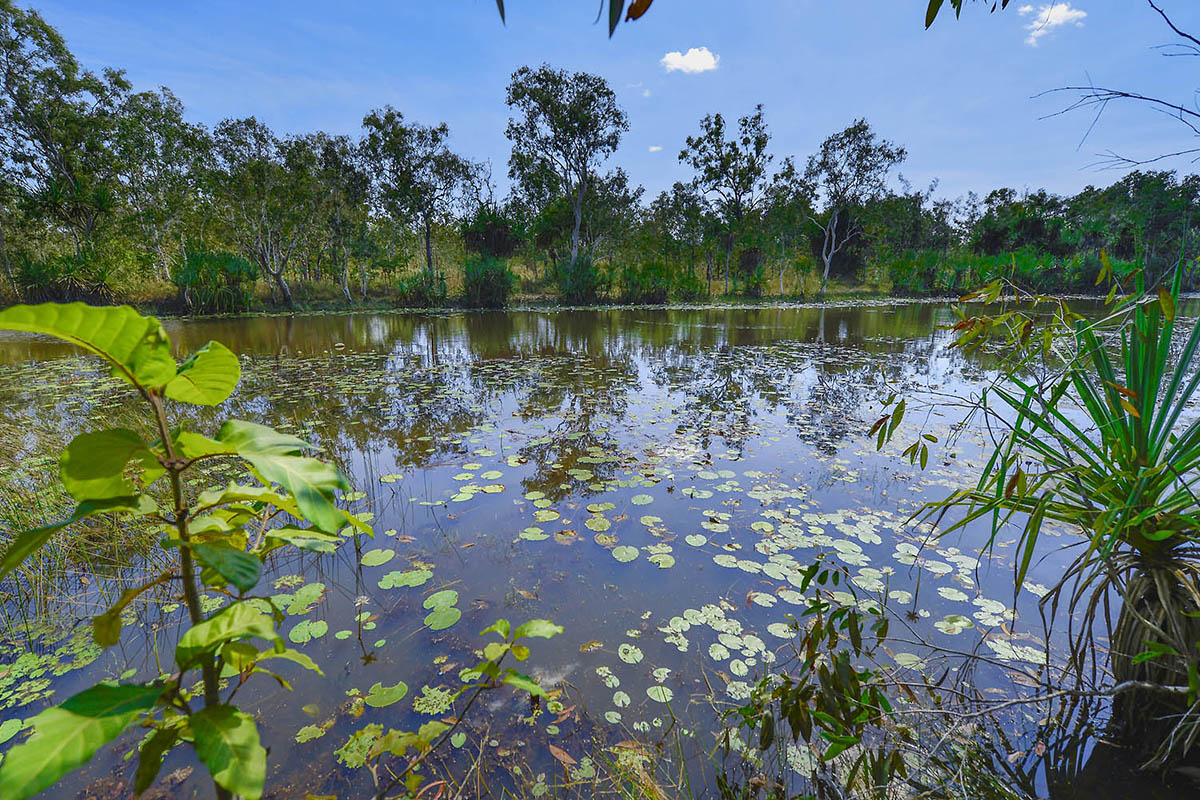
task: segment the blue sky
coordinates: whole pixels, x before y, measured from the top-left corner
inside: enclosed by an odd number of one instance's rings
[[[1176,122],[1142,108],[1111,108],[1081,146],[1092,118],[1085,112],[1044,119],[1064,105],[1066,97],[1033,98],[1046,89],[1089,82],[1143,91],[1190,104],[1196,86],[1191,59],[1165,58],[1153,47],[1171,40],[1168,29],[1142,0],[1084,0],[1046,3],[1016,1],[1002,14],[969,7],[958,22],[947,11],[929,32],[923,29],[925,0],[658,0],[642,20],[621,26],[611,41],[595,21],[596,0],[507,0],[508,24],[502,27],[492,0],[344,0],[340,2],[191,0],[39,0],[33,3],[86,65],[123,67],[137,89],[167,85],[182,99],[192,120],[211,125],[224,117],[255,115],[279,132],[357,133],[364,112],[391,103],[415,121],[449,123],[455,148],[474,159],[489,160],[502,186],[509,149],[503,133],[508,114],[502,98],[509,75],[520,65],[541,63],[603,75],[630,116],[631,128],[614,160],[653,193],[691,175],[676,156],[703,114],[718,111],[735,118],[763,103],[776,155],[807,156],[825,136],[865,115],[880,134],[906,146],[910,157],[900,172],[918,187],[940,178],[939,196],[1006,185],[1069,192],[1118,179],[1120,172],[1089,168],[1106,149],[1144,158],[1192,144]],[[706,48],[716,67],[698,72],[666,69],[664,56]],[[1200,10],[1195,0],[1161,0],[1180,25],[1200,32]],[[694,68],[709,60],[703,52],[683,60]],[[1193,165],[1183,160],[1169,165],[1190,172]]]

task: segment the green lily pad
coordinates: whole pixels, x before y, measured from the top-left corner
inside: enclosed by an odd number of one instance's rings
[[[382,708],[394,704],[407,695],[409,687],[402,681],[388,688],[377,681],[369,690],[363,701],[368,705],[375,708]]]
[[[638,554],[637,548],[629,546],[619,546],[612,549],[611,553],[614,558],[620,562],[629,562],[637,558]]]
[[[389,562],[395,555],[395,550],[384,548],[378,548],[366,552],[362,555],[361,562],[363,566],[371,567],[380,566]]]
[[[461,618],[462,613],[458,608],[452,607],[442,607],[434,610],[424,618],[424,622],[431,630],[438,631],[446,629],[455,624]]]

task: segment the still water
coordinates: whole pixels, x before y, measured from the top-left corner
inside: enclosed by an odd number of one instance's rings
[[[693,796],[717,796],[716,774],[754,775],[736,752],[724,754],[717,722],[785,652],[804,604],[798,571],[820,557],[847,570],[853,584],[842,602],[883,602],[896,621],[881,659],[900,679],[941,678],[990,698],[1015,695],[1036,680],[1055,639],[1047,640],[1037,602],[1066,559],[1050,553],[1014,594],[1008,541],[987,551],[985,528],[933,542],[911,516],[922,504],[969,483],[980,465],[981,432],[959,427],[966,402],[991,377],[989,356],[951,349],[953,311],[943,304],[365,314],[165,321],[181,356],[216,338],[242,357],[244,377],[236,396],[199,426],[233,415],[293,431],[319,445],[352,479],[345,507],[369,517],[375,537],[348,539],[332,554],[305,554],[271,563],[259,588],[289,610],[284,635],[321,665],[325,676],[281,667],[293,691],[263,678],[238,694],[239,704],[255,711],[269,756],[268,797],[369,796],[373,780],[344,746],[352,733],[370,723],[409,728],[456,712],[443,701],[462,669],[478,662],[479,632],[497,619],[551,618],[567,631],[550,641],[535,640],[527,671],[561,693],[562,712],[532,714],[528,701],[504,690],[487,697],[469,716],[466,743],[445,755],[465,795],[590,796],[614,789],[594,776],[615,745],[643,747],[650,765],[668,759],[684,766]],[[64,577],[47,624],[10,585],[0,640],[0,720],[23,719],[100,678],[151,678],[168,664],[185,615],[176,596],[149,597],[131,611],[120,646],[102,652],[91,645],[87,619],[145,567],[134,557],[95,581],[85,569]],[[18,464],[45,437],[114,423],[130,398],[71,348],[33,337],[0,338],[0,408],[20,434],[3,445]],[[1047,743],[1029,714],[1006,720],[994,757],[1040,793],[1068,797],[1062,782],[1086,788],[1095,763],[1065,777],[1046,774]],[[123,796],[134,765],[122,758],[138,741],[130,734],[87,770],[45,796]],[[880,454],[866,434],[889,393],[909,396],[908,433]],[[159,796],[210,796],[189,753],[177,748],[166,760]],[[897,452],[920,432],[938,438],[923,471]],[[1143,797],[1157,791],[1108,768],[1099,778],[1111,798],[1133,785]],[[356,697],[404,681],[406,696],[378,709]],[[811,756],[792,747],[783,766],[802,773]],[[965,678],[966,653],[984,657]],[[556,761],[551,745],[577,763]]]

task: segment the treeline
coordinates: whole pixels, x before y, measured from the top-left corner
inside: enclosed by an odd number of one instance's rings
[[[211,129],[186,121],[184,105],[167,89],[137,93],[118,69],[95,73],[80,66],[59,34],[36,13],[0,0],[0,256],[6,293],[24,301],[77,299],[151,304],[167,298],[195,311],[244,311],[260,293],[281,304],[372,299],[410,306],[503,306],[515,291],[554,294],[568,302],[697,300],[714,294],[816,296],[833,280],[879,291],[916,294],[960,292],[999,275],[1043,291],[1087,291],[1094,283],[1106,251],[1119,275],[1142,265],[1155,274],[1200,255],[1190,223],[1200,202],[1199,179],[1167,172],[1135,172],[1110,186],[1067,197],[1006,189],[950,200],[935,198],[936,185],[916,190],[898,174],[907,153],[860,120],[830,137],[809,158],[776,157],[762,106],[733,123],[720,114],[706,116],[678,154],[695,176],[650,199],[621,168],[606,168],[628,128],[628,119],[604,78],[542,66],[517,69],[507,89],[510,193],[498,198],[489,167],[452,150],[448,126],[417,123],[390,106],[368,112],[358,135],[279,134],[255,118],[224,120]]]

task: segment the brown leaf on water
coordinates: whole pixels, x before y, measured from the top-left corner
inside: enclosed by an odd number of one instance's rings
[[[570,766],[577,764],[576,760],[562,749],[552,744],[547,746],[548,747],[553,757],[557,760],[565,765]]]

